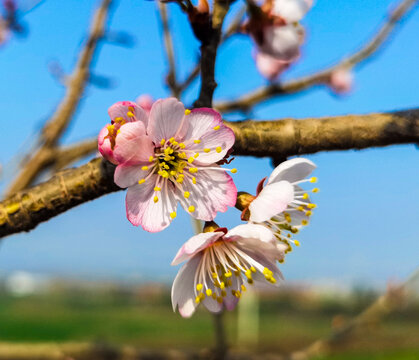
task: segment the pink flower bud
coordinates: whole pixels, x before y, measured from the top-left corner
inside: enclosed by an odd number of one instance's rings
[[[154,101],[153,102],[153,98],[150,95],[146,94],[142,95],[140,95],[136,100],[135,102],[144,110],[145,110],[147,114],[149,114]]]
[[[269,80],[273,80],[279,76],[283,72],[288,69],[291,64],[290,62],[279,60],[269,55],[262,52],[257,52],[255,56],[255,60],[257,68],[262,75]]]
[[[347,69],[340,68],[332,72],[330,76],[329,83],[329,85],[332,90],[333,91],[338,94],[346,94],[350,92],[353,86],[353,75],[351,71]]]

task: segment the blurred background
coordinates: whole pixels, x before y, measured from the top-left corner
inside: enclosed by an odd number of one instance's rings
[[[201,348],[211,346],[213,334],[211,317],[201,310],[190,320],[184,320],[170,309],[170,285],[178,269],[169,265],[177,250],[194,233],[188,215],[182,211],[169,228],[159,234],[150,234],[131,225],[125,218],[124,192],[118,192],[82,205],[40,225],[30,233],[10,236],[0,242],[0,342],[52,342],[87,341],[133,345],[145,347]],[[300,233],[301,246],[292,252],[281,267],[287,283],[281,289],[249,295],[240,309],[226,315],[227,337],[232,346],[269,351],[287,352],[297,350],[341,327],[375,301],[378,295],[408,279],[418,266],[417,204],[419,199],[419,153],[416,145],[404,145],[358,151],[319,153],[308,157],[318,165],[319,193],[313,198],[318,207],[309,226]],[[20,161],[33,149],[44,122],[51,116],[65,91],[58,73],[70,73],[82,47],[98,1],[22,1],[16,3],[22,10],[20,22],[27,30],[26,36],[13,35],[0,47],[1,191],[5,190],[17,173]],[[66,144],[95,136],[109,120],[106,109],[116,101],[134,99],[146,93],[155,99],[170,96],[164,80],[168,69],[162,38],[161,23],[155,1],[116,1],[106,28],[115,33],[126,34],[128,46],[119,46],[109,41],[102,42],[92,68],[96,79],[84,92],[81,105],[61,143]],[[338,96],[323,86],[291,96],[284,96],[256,106],[250,113],[226,113],[224,119],[270,119],[315,117],[399,110],[417,107],[419,75],[417,70],[419,14],[417,9],[407,16],[385,45],[370,61],[355,69],[353,90],[345,96]],[[371,37],[397,2],[384,0],[317,1],[303,21],[307,34],[301,58],[282,78],[293,79],[328,66],[357,49]],[[419,286],[416,280],[409,284],[409,293],[392,314],[342,345],[343,352],[326,358],[335,359],[419,359]],[[233,99],[266,83],[257,71],[253,58],[254,46],[248,36],[235,35],[221,46],[216,69],[216,100]],[[185,78],[195,66],[199,53],[199,46],[184,15],[174,3],[168,7],[179,77]],[[233,165],[239,170],[234,179],[238,189],[254,193],[257,183],[272,171],[271,160],[236,157]],[[240,213],[234,208],[216,218],[217,224],[230,227],[240,223]],[[195,81],[182,97],[185,105],[191,105],[197,96],[200,81]],[[227,20],[231,20],[243,4],[238,0]],[[39,181],[51,176],[47,173]]]

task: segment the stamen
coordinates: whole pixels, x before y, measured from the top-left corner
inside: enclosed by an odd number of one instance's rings
[[[201,140],[199,139],[197,139],[193,141],[195,142],[193,143],[197,144],[201,143]]]
[[[171,214],[170,212],[170,218],[172,219],[176,218],[177,214],[176,212],[172,212]]]
[[[191,206],[189,206],[188,210],[190,211],[188,212],[192,212],[191,213],[195,211],[195,208],[192,204]]]
[[[148,166],[144,166],[140,169],[144,170],[148,170]]]
[[[237,169],[236,168],[232,168],[234,169],[231,169],[231,173],[233,173],[233,174],[237,173]]]
[[[208,153],[212,150],[209,148],[204,148],[204,152],[207,153]]]
[[[187,109],[185,109],[185,115],[189,115],[191,112],[191,110]]]
[[[218,125],[213,128],[215,130],[219,130],[220,129],[220,125]]]
[[[186,191],[184,193],[184,197],[187,198],[189,198],[190,194],[190,192]]]
[[[160,143],[162,146],[164,145],[166,141],[164,140],[166,139],[162,139]]]
[[[223,150],[222,149],[219,145],[217,148],[216,146],[216,152],[219,153]]]
[[[158,200],[158,196],[154,196],[153,200],[155,204],[156,203],[157,203],[159,199]]]

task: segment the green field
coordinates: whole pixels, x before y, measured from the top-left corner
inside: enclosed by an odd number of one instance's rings
[[[166,348],[187,349],[198,349],[211,347],[213,343],[213,319],[206,311],[200,310],[190,319],[183,319],[172,311],[169,296],[166,292],[148,297],[136,292],[68,289],[45,294],[22,297],[15,297],[1,293],[0,298],[0,342],[28,342],[32,343],[55,342],[94,342],[118,345],[122,344],[151,349],[161,348],[163,343]],[[332,329],[332,323],[344,322],[354,316],[374,300],[374,296],[358,296],[350,300],[321,299],[315,301],[287,295],[262,297],[260,305],[259,329],[247,329],[256,342],[238,343],[237,336],[237,312],[228,313],[225,318],[227,338],[233,348],[240,349],[251,347],[251,351],[284,353],[300,349],[317,339],[329,335]],[[348,341],[343,343],[339,353],[323,358],[328,360],[367,359],[419,360],[419,307],[417,303],[400,309],[380,322],[358,333]]]

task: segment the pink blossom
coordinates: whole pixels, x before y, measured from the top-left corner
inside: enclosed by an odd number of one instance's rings
[[[136,121],[141,121],[146,127],[147,121],[147,115],[143,109],[133,102],[127,101],[123,101],[115,104],[109,108],[108,113],[111,119],[111,124],[107,124],[100,132],[98,136],[98,149],[104,158],[116,165],[119,163],[114,154],[114,150],[116,142],[116,138],[120,131],[121,127],[128,123]]]
[[[266,78],[270,80],[273,80],[277,77],[283,72],[288,69],[291,63],[279,60],[271,56],[261,52],[257,52],[255,56],[256,65],[260,73]]]
[[[142,109],[146,111],[147,114],[149,114],[154,101],[153,102],[153,98],[150,95],[146,94],[142,95],[140,95],[136,100],[136,102]]]
[[[249,220],[251,223],[263,225],[270,229],[278,240],[288,246],[289,251],[291,248],[290,243],[299,244],[297,240],[292,239],[292,235],[297,233],[301,227],[308,224],[312,212],[316,205],[311,202],[307,191],[299,186],[303,183],[314,183],[318,180],[315,177],[307,178],[316,167],[311,161],[303,158],[296,158],[284,162],[277,166],[271,174],[265,186],[263,186],[264,180],[258,187],[258,193],[256,197],[250,204],[248,208],[250,213]],[[312,192],[317,192],[318,188],[313,188]]]
[[[7,42],[7,41],[10,36],[10,31],[7,25],[7,22],[0,16],[0,46]]]
[[[282,280],[282,275],[276,265],[276,261],[282,261],[284,257],[285,246],[279,247],[271,231],[260,225],[247,224],[238,226],[229,231],[225,229],[217,229],[213,232],[200,233],[191,238],[180,248],[171,265],[176,265],[182,262],[187,261],[179,271],[173,283],[171,297],[174,312],[178,308],[180,314],[184,317],[190,317],[194,312],[200,302],[211,312],[216,313],[220,312],[224,307],[228,310],[233,310],[237,304],[242,294],[246,289],[245,282],[251,284],[260,282],[278,285],[278,280]]]
[[[336,93],[339,94],[345,94],[351,91],[351,90],[353,86],[353,76],[351,71],[347,69],[340,68],[334,71],[333,71],[331,75],[330,76],[329,84],[330,88]]]
[[[121,126],[115,139],[113,154],[118,163],[114,179],[117,185],[128,189],[126,197],[126,207],[128,220],[134,225],[140,225],[146,230],[152,232],[160,231],[167,227],[176,216],[177,201],[195,218],[207,221],[212,220],[218,211],[225,212],[229,206],[235,206],[237,191],[233,181],[226,171],[236,172],[236,169],[225,169],[216,164],[227,155],[235,140],[233,131],[223,124],[220,114],[212,109],[205,108],[186,110],[181,102],[174,98],[154,101],[147,121],[138,121]],[[121,113],[133,112],[126,106],[121,106]]]

